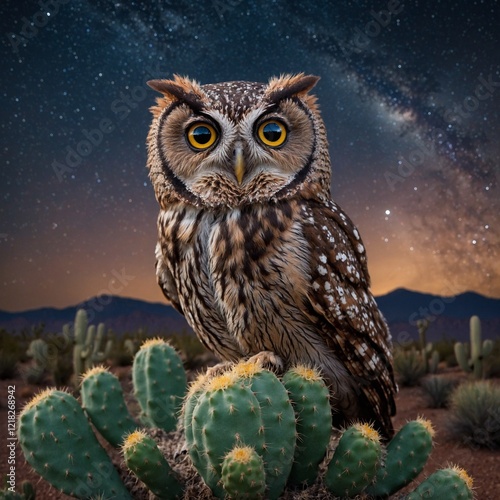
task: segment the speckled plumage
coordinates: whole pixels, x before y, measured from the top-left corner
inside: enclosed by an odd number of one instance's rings
[[[330,164],[325,129],[313,96],[307,94],[317,81],[314,76],[287,76],[271,79],[268,83],[232,82],[202,86],[186,78],[150,82],[151,86],[163,94],[152,109],[154,117],[148,138],[148,166],[160,209],[158,222],[159,240],[156,250],[158,281],[168,299],[185,317],[203,343],[224,360],[235,360],[268,350],[280,357],[286,365],[307,361],[320,367],[331,384],[334,419],[338,426],[353,419],[373,421],[387,438],[393,433],[390,417],[394,412],[395,383],[393,378],[390,334],[370,290],[364,245],[355,226],[330,197]],[[205,150],[195,150],[188,142],[186,130],[199,123],[212,125],[217,135],[216,142]],[[269,147],[258,137],[257,128],[271,119],[280,122],[286,130],[286,141],[278,147]],[[236,152],[243,158],[244,172],[240,180],[235,172]]]

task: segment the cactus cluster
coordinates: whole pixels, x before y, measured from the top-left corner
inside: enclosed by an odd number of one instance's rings
[[[428,421],[421,419],[407,423],[385,448],[377,432],[369,424],[359,423],[344,429],[332,458],[325,464],[331,434],[331,412],[328,390],[319,373],[310,367],[298,366],[291,369],[280,379],[257,363],[249,361],[236,364],[216,376],[204,374],[192,384],[184,400],[181,417],[190,458],[201,477],[217,498],[278,499],[287,486],[303,487],[319,481],[335,496],[353,498],[359,495],[386,497],[398,491],[420,473],[431,451],[433,430]],[[126,466],[158,498],[183,498],[183,481],[172,468],[152,438],[137,426],[127,409],[118,379],[103,367],[94,367],[85,373],[81,382],[82,406],[66,391],[46,390],[29,402],[20,415],[18,430],[20,444],[27,460],[36,471],[60,490],[77,498],[132,498],[96,437],[88,420],[113,446],[121,448]],[[136,355],[133,366],[135,390],[142,408],[142,420],[152,426],[175,429],[179,400],[186,385],[185,376],[179,374],[179,358],[166,342],[157,339],[144,343]],[[420,485],[408,498],[438,498],[429,495],[431,491],[461,491],[465,498],[471,498],[471,481],[463,471],[453,468],[437,472]],[[321,462],[327,472],[318,477]]]
[[[88,318],[85,310],[81,309],[76,312],[74,327],[73,367],[73,369],[76,383],[83,373],[100,363],[104,361],[110,356],[113,345],[113,340],[109,339],[106,342],[106,328],[104,323],[100,323],[96,329],[95,325],[88,325]]]
[[[478,316],[472,316],[470,319],[470,345],[458,342],[454,346],[455,356],[460,367],[465,371],[472,374],[475,379],[480,379],[484,378],[484,359],[491,354],[493,347],[493,343],[490,339],[482,341],[480,320]]]

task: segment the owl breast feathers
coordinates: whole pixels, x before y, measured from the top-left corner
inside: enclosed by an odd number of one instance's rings
[[[224,360],[237,360],[269,350],[287,365],[303,362],[319,367],[331,386],[334,421],[338,426],[353,420],[372,421],[387,439],[393,434],[390,416],[395,413],[394,396],[396,389],[393,376],[390,335],[386,324],[370,291],[364,246],[355,225],[330,198],[330,163],[325,128],[314,98],[308,93],[317,81],[317,77],[300,75],[272,78],[267,84],[238,81],[205,85],[180,77],[149,82],[151,87],[163,94],[152,109],[153,119],[148,138],[148,168],[160,209],[158,221],[159,239],[156,250],[158,281],[167,299],[183,314],[202,342]]]

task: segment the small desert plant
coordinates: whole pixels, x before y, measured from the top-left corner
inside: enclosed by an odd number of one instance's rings
[[[415,386],[425,374],[425,367],[419,353],[413,348],[408,351],[400,350],[396,351],[394,358],[394,368],[399,383],[403,386]]]
[[[467,445],[495,449],[500,448],[500,386],[496,385],[489,381],[480,381],[473,383],[462,384],[452,393],[450,401],[451,417],[448,424],[449,430],[456,439]]]
[[[430,408],[444,408],[448,407],[451,394],[458,383],[450,378],[435,376],[431,376],[421,381],[421,385],[425,393]]]

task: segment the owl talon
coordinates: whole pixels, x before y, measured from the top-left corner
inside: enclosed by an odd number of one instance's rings
[[[271,351],[262,351],[257,354],[250,357],[248,361],[252,362],[257,363],[261,366],[279,374],[284,372],[284,363],[282,359],[277,355]]]
[[[217,364],[207,369],[206,374],[207,380],[211,379],[223,374],[234,366],[234,363],[229,361],[225,361]]]

